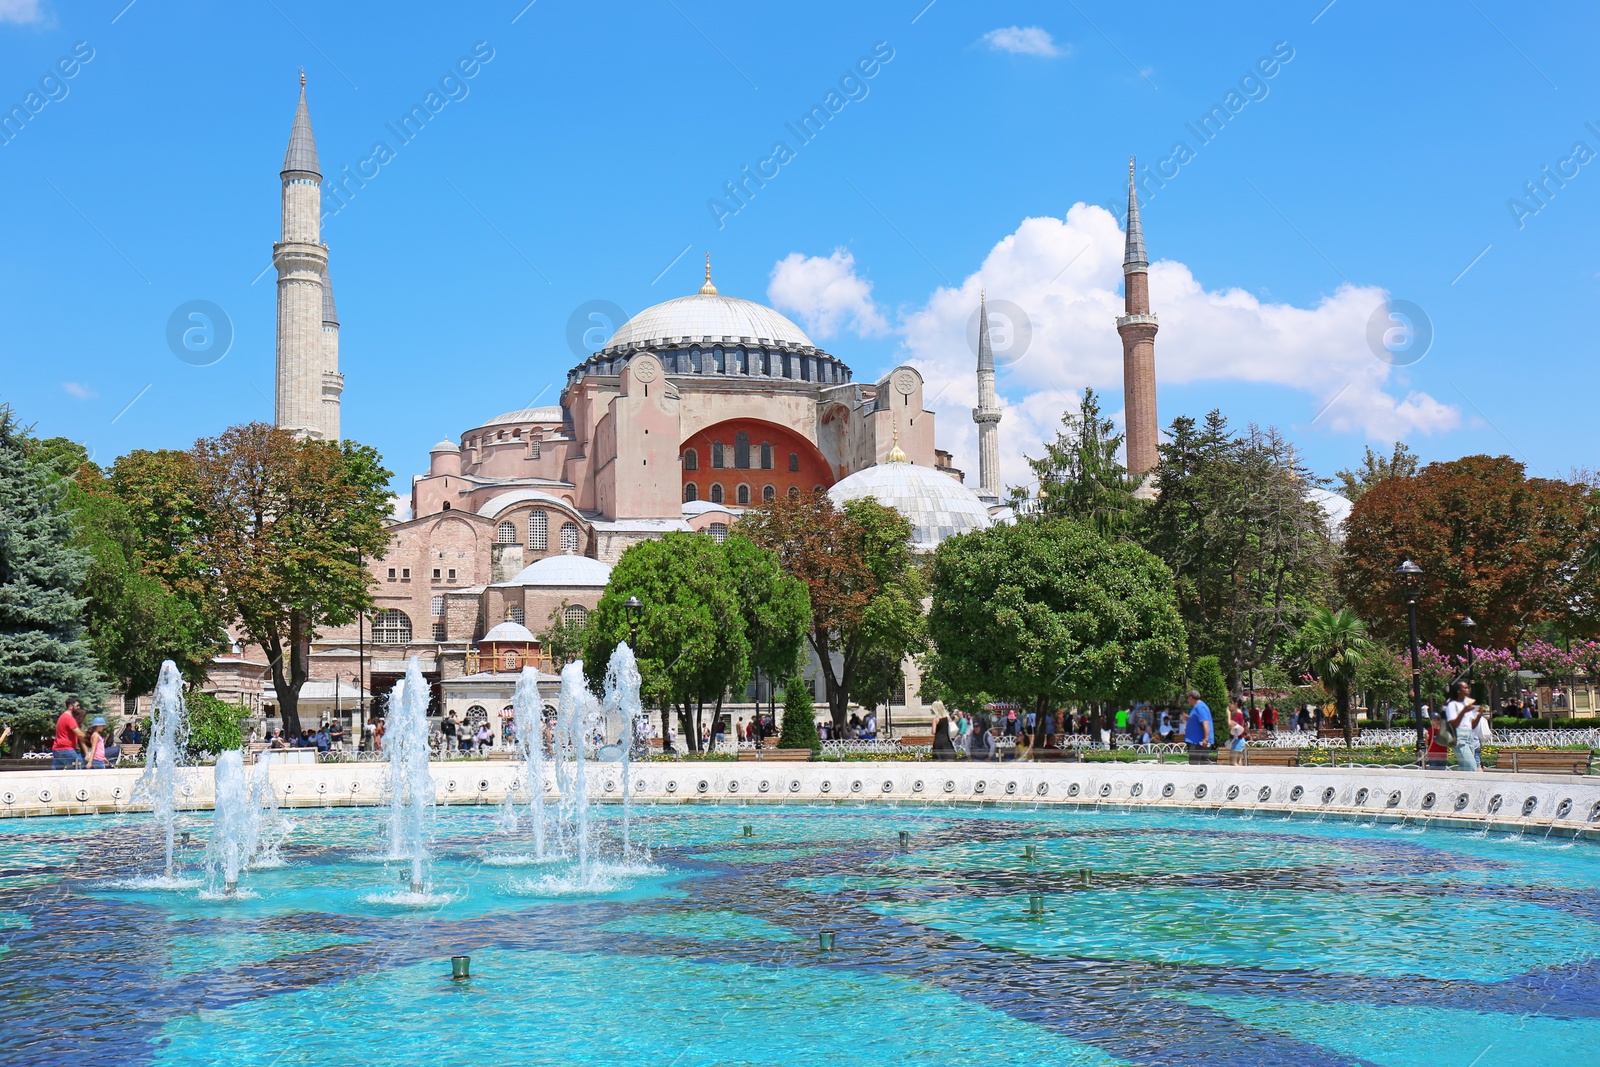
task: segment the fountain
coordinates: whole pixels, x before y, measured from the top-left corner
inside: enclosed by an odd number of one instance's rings
[[[150,802],[152,813],[164,832],[164,877],[170,884],[175,876],[174,842],[179,783],[178,767],[188,740],[188,728],[183,691],[183,680],[172,660],[162,662],[153,699],[150,743],[146,751],[146,768],[134,788],[135,796]]]
[[[230,897],[237,895],[239,876],[247,858],[244,848],[251,816],[251,800],[248,794],[241,753],[236,750],[222,753],[218,758],[214,771],[214,799],[213,830],[207,846],[207,864],[213,893],[216,889],[215,880],[220,872],[223,893]]]
[[[588,787],[585,764],[592,731],[600,709],[586,682],[582,661],[574,661],[562,669],[557,714],[557,751],[561,785],[563,821],[570,827],[576,840],[581,881],[586,884],[589,879],[589,862]]]
[[[603,703],[609,719],[620,719],[620,736],[618,744],[622,769],[623,815],[622,855],[626,862],[630,847],[631,792],[630,771],[633,750],[638,738],[638,729],[644,715],[640,697],[641,678],[632,649],[625,643],[619,643],[610,659],[605,680]]]
[[[544,720],[541,699],[537,686],[538,672],[535,667],[524,667],[513,695],[514,746],[522,766],[521,778],[531,795],[530,805],[535,839],[535,858],[542,862],[546,857],[544,798]],[[512,814],[511,825],[514,829],[515,798],[508,793],[507,808]]]
[[[388,789],[390,805],[387,859],[407,861],[410,866],[409,886],[411,893],[419,896],[425,893],[426,821],[429,810],[435,803],[435,791],[429,768],[429,743],[427,717],[430,689],[422,675],[417,657],[413,656],[408,663],[405,676],[393,689],[388,705],[387,729],[383,739],[383,754],[389,765]]]

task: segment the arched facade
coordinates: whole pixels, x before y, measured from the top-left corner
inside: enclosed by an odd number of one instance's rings
[[[808,492],[816,485],[831,486],[835,480],[828,462],[815,445],[790,428],[769,421],[753,419],[731,419],[702,429],[684,441],[679,451],[683,501],[704,500],[741,506],[753,506],[800,486]]]

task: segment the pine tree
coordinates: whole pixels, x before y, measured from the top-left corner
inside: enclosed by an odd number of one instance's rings
[[[1212,711],[1214,731],[1219,723],[1225,730],[1227,726],[1227,706],[1228,702],[1227,687],[1221,669],[1218,657],[1208,655],[1197,658],[1194,662],[1191,674],[1191,684]]]
[[[68,546],[73,534],[68,515],[61,504],[65,488],[59,475],[43,463],[29,460],[29,439],[8,405],[0,405],[0,718],[11,725],[19,748],[45,741],[68,697],[77,696],[88,709],[97,706],[107,694],[90,646],[83,636],[84,598],[79,595],[88,570],[88,556]]]
[[[778,748],[809,748],[815,756],[820,751],[821,743],[815,720],[815,706],[810,688],[803,677],[796,676],[789,679],[784,685],[784,709]]]

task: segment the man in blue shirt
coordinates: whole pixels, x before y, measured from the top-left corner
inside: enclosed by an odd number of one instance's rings
[[[1191,709],[1186,722],[1185,737],[1188,747],[1188,755],[1191,763],[1206,763],[1215,761],[1215,753],[1213,747],[1213,724],[1212,713],[1197,690],[1189,690],[1188,697]]]

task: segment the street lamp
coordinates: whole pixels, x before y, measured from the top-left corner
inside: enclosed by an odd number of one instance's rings
[[[638,627],[643,606],[642,602],[635,596],[631,595],[623,605],[630,629],[629,651],[637,652]]]
[[[1406,558],[1397,568],[1396,575],[1405,593],[1408,613],[1412,706],[1419,760],[1423,758],[1426,747],[1425,725],[1423,720],[1420,690],[1420,673],[1416,610],[1418,588],[1424,571],[1412,561]]]
[[[1465,646],[1468,662],[1468,673],[1469,687],[1475,683],[1475,659],[1472,635],[1477,623],[1469,616],[1465,616],[1461,621],[1461,626],[1466,631]]]

